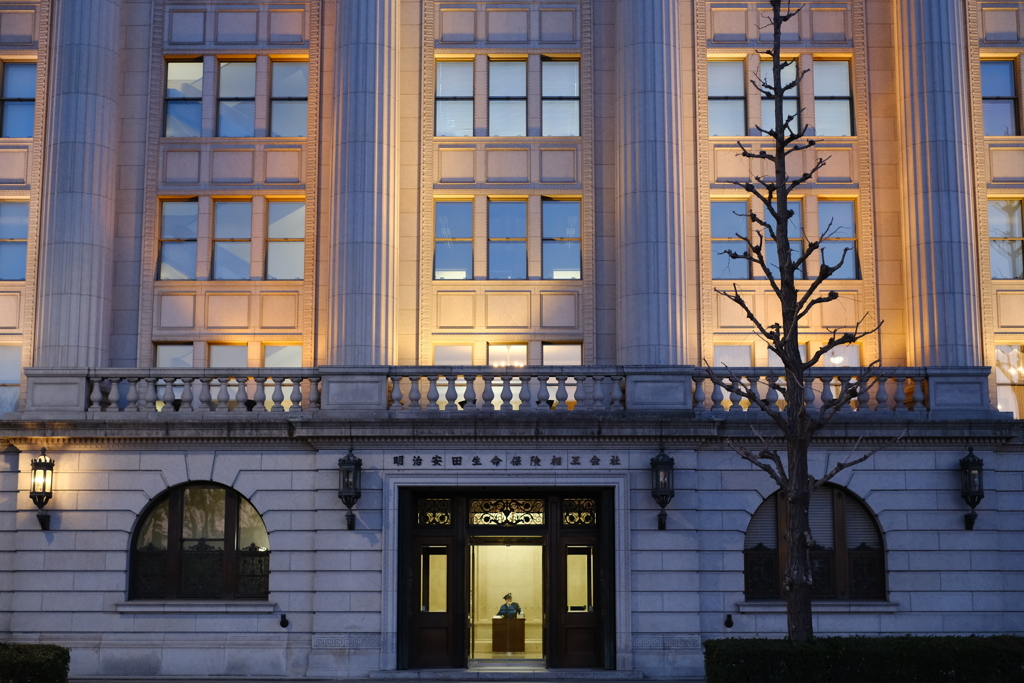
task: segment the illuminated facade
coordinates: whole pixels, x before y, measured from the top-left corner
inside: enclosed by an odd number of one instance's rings
[[[73,676],[358,676],[396,669],[608,669],[651,676],[702,676],[702,638],[785,633],[779,581],[780,508],[772,482],[729,450],[769,421],[711,384],[703,364],[728,364],[750,383],[779,371],[744,316],[713,290],[736,285],[765,320],[779,313],[768,283],[719,256],[745,230],[749,198],[733,184],[765,170],[736,155],[738,139],[758,149],[763,101],[749,78],[761,70],[765,20],[761,3],[684,0],[0,0],[0,447],[0,639],[71,645]],[[1023,2],[1004,0],[812,0],[786,29],[784,56],[807,74],[787,106],[800,114],[829,164],[798,196],[802,240],[817,240],[831,223],[822,259],[850,246],[856,256],[832,281],[839,297],[807,319],[807,344],[825,341],[830,330],[884,324],[858,346],[835,350],[815,372],[814,401],[824,402],[863,365],[880,358],[887,379],[838,416],[811,457],[817,473],[856,449],[904,438],[819,491],[813,501],[818,633],[1022,632],[1020,418],[1024,367],[1024,111],[1020,106]],[[964,529],[959,462],[971,447],[985,462],[985,494],[973,532]],[[49,531],[40,530],[28,490],[40,447],[54,460]],[[651,492],[651,459],[662,451],[675,460],[664,531]],[[507,591],[520,606],[524,625],[492,621]],[[350,452],[361,461],[342,500],[340,460]]]

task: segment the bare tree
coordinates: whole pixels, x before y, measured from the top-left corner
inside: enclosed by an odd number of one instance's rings
[[[806,642],[813,637],[811,604],[812,576],[809,550],[814,544],[808,520],[811,492],[843,470],[864,461],[877,451],[855,456],[856,450],[820,478],[811,477],[808,466],[808,452],[815,434],[839,411],[853,401],[863,401],[877,380],[872,378],[880,362],[876,361],[858,372],[858,376],[840,384],[834,396],[824,393],[820,405],[815,406],[813,391],[807,392],[813,379],[809,372],[824,356],[837,347],[853,344],[878,330],[878,326],[865,330],[863,318],[851,331],[828,330],[830,338],[806,359],[801,356],[800,325],[812,309],[838,299],[838,294],[823,287],[828,279],[841,270],[851,250],[846,247],[831,266],[821,257],[816,277],[801,279],[814,253],[823,253],[820,245],[840,227],[829,224],[814,241],[790,243],[790,229],[794,214],[790,198],[793,192],[812,179],[828,160],[819,157],[807,172],[790,173],[789,157],[814,147],[816,141],[807,137],[808,127],[800,124],[800,111],[785,112],[784,96],[798,88],[806,73],[795,69],[795,77],[783,73],[795,63],[781,58],[781,35],[785,23],[795,18],[802,7],[793,8],[791,0],[770,0],[773,46],[761,53],[771,58],[771,76],[755,75],[752,82],[764,97],[775,102],[771,129],[757,128],[775,144],[757,151],[739,142],[741,156],[772,163],[774,175],[754,176],[752,180],[736,183],[763,205],[763,217],[751,209],[746,216],[754,225],[753,235],[736,235],[745,245],[745,251],[729,250],[721,252],[738,261],[746,261],[766,279],[781,304],[781,322],[762,323],[737,287],[716,291],[740,307],[759,335],[782,362],[783,377],[769,376],[764,382],[769,392],[762,394],[759,378],[742,380],[728,369],[721,375],[710,369],[711,381],[769,415],[781,432],[784,455],[774,444],[774,438],[760,436],[760,446],[752,448],[730,441],[730,445],[737,453],[773,478],[788,503],[787,568],[782,582],[787,603],[788,637],[795,642]],[[784,409],[765,398],[773,394],[784,396]]]

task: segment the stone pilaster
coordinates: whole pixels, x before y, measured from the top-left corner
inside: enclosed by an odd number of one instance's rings
[[[675,364],[684,362],[684,329],[685,321],[682,198],[683,149],[682,142],[682,95],[680,83],[681,47],[678,0],[620,0],[618,7],[618,176],[617,332],[618,362],[624,364]]]
[[[908,360],[911,365],[944,366],[977,366],[983,363],[977,258],[977,243],[971,142],[970,93],[967,58],[969,54],[963,0],[903,0],[897,3],[902,75],[902,109],[906,215],[905,258],[908,281]]]
[[[48,110],[38,271],[38,315],[34,365],[41,367],[73,367],[104,366],[109,363],[112,301],[112,266],[117,168],[117,138],[120,25],[120,0],[59,0],[53,4],[52,58],[50,80]]]
[[[391,361],[394,333],[394,255],[397,212],[397,15],[396,0],[343,0],[338,3],[338,48],[334,94],[335,130],[333,173],[333,210],[330,234],[333,258],[329,267],[327,358],[330,364],[359,365],[387,364]]]

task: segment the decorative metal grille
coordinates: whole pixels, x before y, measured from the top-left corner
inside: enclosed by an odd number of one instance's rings
[[[451,499],[419,499],[417,505],[417,525],[442,526],[446,526],[452,524]]]
[[[167,590],[167,553],[166,549],[156,547],[151,543],[146,546],[136,550],[132,565],[134,575],[132,584],[133,592],[133,597],[143,599],[164,598]]]
[[[760,543],[754,547],[744,551],[744,560],[745,594],[747,599],[773,599],[779,597],[779,587],[777,574],[779,559],[777,549],[770,549]]]
[[[543,499],[479,499],[470,501],[470,525],[519,526],[536,526],[545,524],[545,508]]]
[[[810,552],[811,571],[813,583],[811,587],[812,598],[833,598],[837,596],[835,577],[835,551],[831,549],[825,549],[815,545]]]
[[[863,542],[858,548],[848,550],[849,562],[849,588],[850,596],[856,598],[873,598],[884,599],[882,553],[880,549],[872,548]]]
[[[181,555],[181,574],[180,597],[185,598],[217,598],[222,597],[224,590],[224,553],[222,549],[207,544],[205,539],[198,539],[197,543],[189,547],[183,547]]]
[[[262,549],[254,543],[236,552],[237,564],[236,597],[242,598],[265,599],[269,594],[269,559],[270,551]]]
[[[582,498],[565,498],[562,502],[562,524],[568,526],[591,526],[597,524],[597,501],[594,499]]]

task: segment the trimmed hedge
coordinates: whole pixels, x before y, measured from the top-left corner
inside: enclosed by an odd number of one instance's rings
[[[64,647],[48,644],[10,644],[0,643],[0,683],[67,683],[70,660],[70,650]]]
[[[704,642],[707,683],[883,683],[889,681],[904,683],[1024,683],[1024,637],[1013,636],[967,637],[952,636],[920,637],[906,635],[895,637],[841,637],[817,638],[805,646],[778,639],[717,639]]]

